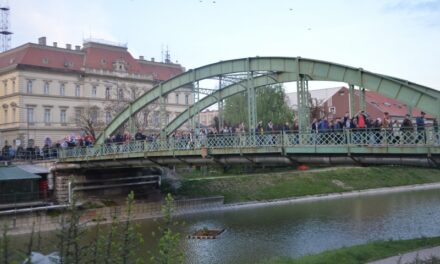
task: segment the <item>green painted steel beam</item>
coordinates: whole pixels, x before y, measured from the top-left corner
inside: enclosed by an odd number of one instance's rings
[[[203,98],[198,102],[192,105],[186,110],[181,113],[169,123],[165,130],[166,135],[169,135],[175,131],[189,119],[193,118],[197,112],[201,111],[215,104],[220,100],[223,100],[234,95],[241,93],[246,92],[246,80],[240,82],[224,87],[220,91],[215,92],[210,95]],[[265,86],[280,83],[296,81],[297,75],[291,73],[283,72],[285,73],[272,74],[272,75],[256,77],[254,79],[254,85],[257,89]]]
[[[366,71],[356,68],[336,63],[302,58],[270,57],[257,57],[253,58],[249,58],[224,61],[200,67],[189,71],[161,83],[162,89],[157,85],[134,101],[131,106],[131,109],[127,108],[116,116],[97,139],[98,144],[103,143],[105,138],[101,135],[111,135],[131,117],[149,104],[158,99],[161,95],[165,95],[177,89],[191,84],[197,81],[212,78],[216,76],[234,73],[244,73],[249,71],[256,72],[260,71],[275,72],[291,72],[308,76],[310,80],[336,81],[343,82],[363,87],[370,90],[378,92],[388,97],[399,100],[407,104],[417,107],[422,110],[433,115],[438,116],[440,112],[440,91],[412,83],[406,82],[399,79]],[[362,70],[362,79],[359,78],[359,71]]]

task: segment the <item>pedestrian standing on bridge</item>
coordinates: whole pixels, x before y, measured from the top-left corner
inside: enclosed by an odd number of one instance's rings
[[[391,142],[393,144],[400,144],[401,136],[401,130],[399,122],[396,120],[394,120],[392,124],[392,128],[393,138]]]
[[[270,144],[274,144],[274,126],[272,120],[269,120],[269,121],[266,128],[267,135],[266,136],[266,143]]]
[[[392,124],[393,124],[388,112],[384,112],[384,114],[381,127],[382,137],[383,138],[387,141],[385,142],[391,142],[393,137],[394,137],[392,133]]]
[[[356,144],[366,144],[367,142],[367,135],[366,131],[368,120],[367,121],[367,116],[364,111],[360,111],[355,115],[354,120],[355,125],[354,132],[354,140]]]
[[[264,131],[263,122],[260,120],[256,128],[255,127],[255,131],[257,135],[257,140],[258,144],[260,144],[261,146],[263,139],[264,135]]]
[[[433,128],[435,136],[433,137],[436,139],[435,142],[436,144],[440,144],[440,140],[439,127],[438,123],[437,118],[434,118],[433,121]]]
[[[414,131],[413,125],[410,119],[410,115],[408,114],[407,114],[404,119],[401,126],[401,132],[402,130],[404,144],[410,144],[412,140]]]
[[[422,111],[420,117],[419,115],[416,119],[417,134],[418,134],[416,143],[423,142],[421,143],[426,143],[425,123],[425,112]]]
[[[238,129],[239,136],[240,144],[240,145],[244,146],[245,144],[245,125],[243,121],[239,124]]]

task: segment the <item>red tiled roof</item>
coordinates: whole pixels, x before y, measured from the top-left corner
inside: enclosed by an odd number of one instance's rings
[[[22,64],[36,66],[53,68],[67,70],[80,70],[82,66],[83,56],[82,54],[70,52],[66,52],[61,49],[53,50],[43,49],[36,47],[30,47],[21,61],[16,64]],[[44,59],[47,62],[43,62]]]
[[[110,71],[114,71],[113,64],[118,60],[123,61],[127,66],[126,70],[129,73],[148,75],[153,75],[154,80],[166,80],[183,72],[184,70],[179,64],[168,64],[145,61],[140,61],[133,58],[126,48],[109,46],[104,44],[94,43],[89,44],[81,50],[70,50],[42,45],[32,44],[29,43],[24,45],[0,54],[0,69],[5,68],[11,65],[28,65],[63,70],[71,70],[82,71],[86,68],[93,69],[101,69]]]
[[[146,64],[141,62],[140,64],[139,62],[141,72],[153,73],[154,79],[161,80],[166,80],[182,73],[183,73],[183,69],[179,67],[180,68],[172,67],[164,67],[157,63]]]
[[[397,100],[386,97],[378,93],[371,91],[366,91],[365,96],[366,102],[369,103],[377,108],[382,112],[388,112],[392,116],[397,116],[404,117],[407,113],[407,105]],[[412,116],[419,116],[422,110],[419,109],[414,107],[412,110]],[[425,118],[433,118],[428,114],[426,114]]]

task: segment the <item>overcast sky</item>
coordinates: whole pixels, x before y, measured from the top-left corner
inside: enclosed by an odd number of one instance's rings
[[[143,55],[147,58],[154,57],[160,61],[162,46],[168,46],[172,61],[177,61],[188,69],[223,60],[255,56],[270,56],[303,57],[331,61],[409,80],[440,90],[440,0],[325,0],[319,1],[269,0],[88,0],[9,0],[13,47],[29,42],[37,42],[37,37],[46,36],[48,43],[57,42],[63,46],[67,43],[80,46],[85,38],[90,37],[128,44],[129,51],[136,57]]]

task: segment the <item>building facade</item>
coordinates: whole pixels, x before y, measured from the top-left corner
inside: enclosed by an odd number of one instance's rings
[[[215,125],[215,117],[218,117],[218,110],[212,110],[208,109],[199,113],[200,117],[200,124],[201,124],[206,127],[214,127]]]
[[[0,54],[0,141],[3,145],[6,139],[9,144],[25,144],[29,139],[41,147],[48,136],[54,143],[68,135],[84,133],[79,120],[87,113],[96,124],[98,130],[110,122],[115,115],[132,101],[158,83],[184,72],[184,68],[179,64],[156,62],[152,59],[147,61],[141,56],[137,60],[129,53],[126,46],[85,40],[83,47],[66,44],[65,48],[58,47],[55,42],[50,46],[46,44],[46,37],[41,37],[38,44],[28,43]],[[164,118],[166,123],[185,110],[194,100],[190,88],[183,88],[165,96],[165,114]],[[136,128],[147,133],[159,132],[161,115],[158,102],[141,111],[136,118]]]

